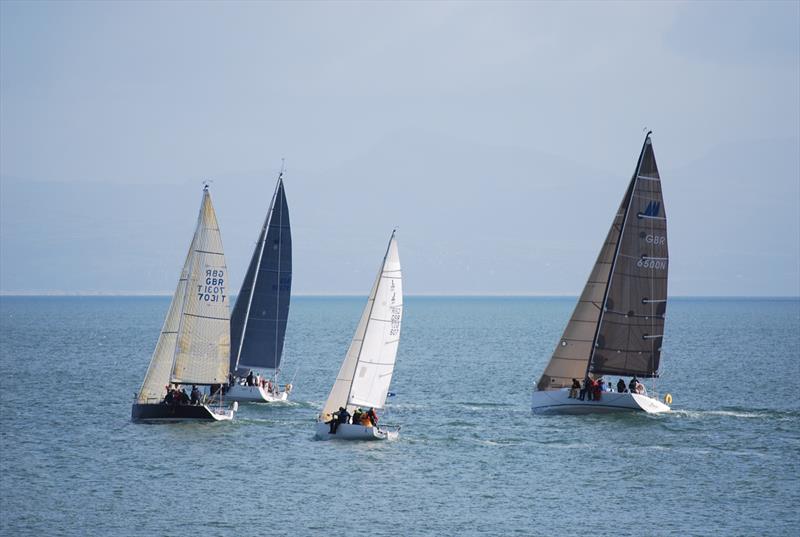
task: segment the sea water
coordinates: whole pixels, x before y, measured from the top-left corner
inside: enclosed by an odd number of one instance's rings
[[[130,404],[142,381],[169,302],[168,298],[1,298],[0,303],[0,402],[0,532],[4,535],[365,535],[388,536],[417,535],[799,535],[800,519],[800,301],[793,299],[674,299],[669,304],[658,393],[672,393],[674,412],[664,415],[533,416],[530,409],[531,388],[547,362],[574,305],[574,298],[407,298],[397,365],[384,421],[403,426],[398,442],[320,442],[313,439],[315,417],[330,389],[366,299],[293,297],[284,355],[283,381],[295,380],[290,404],[242,405],[233,423],[150,425],[130,423]]]

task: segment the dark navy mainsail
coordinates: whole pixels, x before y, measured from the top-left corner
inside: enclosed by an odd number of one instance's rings
[[[231,317],[231,372],[238,370],[240,376],[251,368],[278,369],[280,365],[287,322],[290,298],[292,262],[291,257],[291,236],[289,214],[284,189],[283,178],[281,174],[269,209]]]

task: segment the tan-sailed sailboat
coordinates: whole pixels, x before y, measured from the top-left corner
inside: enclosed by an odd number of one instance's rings
[[[613,392],[603,391],[598,398],[581,397],[571,387],[576,380],[604,380],[611,384],[611,377],[656,378],[658,374],[664,330],[667,295],[668,254],[667,241],[667,224],[659,176],[650,135],[648,131],[632,178],[584,289],[550,360],[535,387],[532,398],[532,410],[538,414],[581,414],[638,411],[653,413],[668,412],[670,408],[656,398],[643,393],[643,388]],[[667,395],[666,402],[671,402],[671,396]]]
[[[152,422],[187,421],[219,421],[232,419],[238,404],[230,408],[223,407],[221,386],[226,383],[229,370],[230,326],[229,300],[227,290],[228,273],[219,228],[207,186],[205,186],[195,232],[159,338],[143,383],[133,403],[131,414],[133,421]],[[193,402],[186,400],[179,390],[180,386],[203,388],[204,393]]]

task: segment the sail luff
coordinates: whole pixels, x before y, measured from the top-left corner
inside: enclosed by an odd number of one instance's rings
[[[274,209],[274,203],[278,192],[281,176],[279,176],[279,181],[276,187],[271,200],[269,209],[264,221],[262,229],[259,235],[260,248],[258,257],[253,274],[253,280],[249,286],[248,300],[247,307],[242,327],[241,336],[239,336],[239,343],[237,346],[237,352],[235,362],[231,364],[231,370],[235,371],[238,369],[242,348],[246,334],[249,316],[258,276],[260,266],[266,242],[267,233]],[[234,307],[235,311],[241,296],[240,294]],[[247,284],[246,279],[242,284],[243,289]],[[234,328],[232,325],[232,332]]]

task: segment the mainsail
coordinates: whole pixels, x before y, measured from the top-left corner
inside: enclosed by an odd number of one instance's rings
[[[357,406],[383,408],[391,381],[399,342],[402,314],[402,277],[396,238],[393,232],[384,258],[353,338],[335,382],[322,411],[323,416],[345,407],[351,410]]]
[[[208,191],[204,188],[200,211],[196,228],[168,313],[137,400],[142,403],[163,397],[167,383],[190,384],[211,384],[225,382],[228,372],[228,357],[230,340],[228,298],[226,288],[227,270],[217,221]]]
[[[291,286],[292,264],[291,234],[288,208],[284,190],[283,177],[281,173],[268,211],[231,317],[231,342],[230,365],[231,371],[239,370],[245,372],[251,368],[278,369],[280,365],[288,316]]]
[[[581,379],[589,372],[595,374],[636,375],[642,377],[657,376],[666,306],[668,255],[666,233],[666,220],[659,176],[649,132],[645,140],[636,168],[590,276],[561,338],[537,385],[537,389],[555,389],[571,385],[573,378]]]

